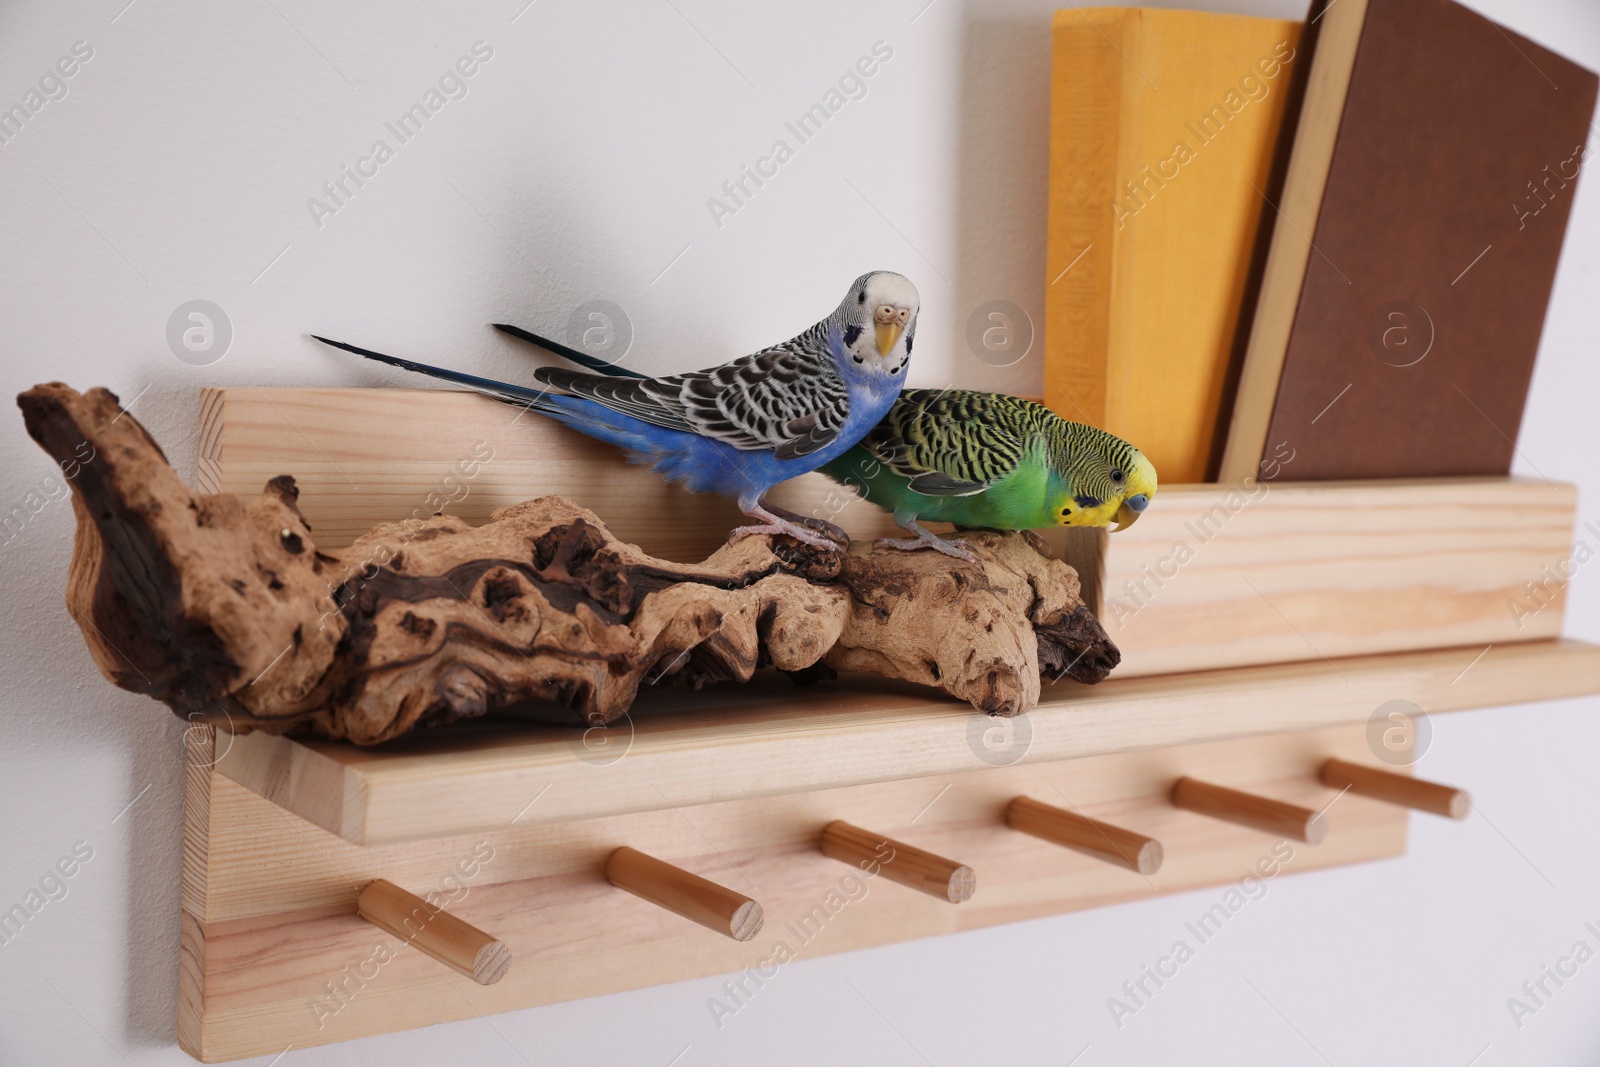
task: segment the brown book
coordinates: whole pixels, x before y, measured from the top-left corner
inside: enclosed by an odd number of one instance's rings
[[[1307,89],[1280,199],[1273,204],[1274,226],[1219,478],[1230,483],[1255,474],[1265,456],[1293,456],[1283,475],[1296,480],[1499,474],[1508,473],[1579,168],[1589,155],[1597,76],[1450,0],[1317,0],[1308,17],[1312,54]]]

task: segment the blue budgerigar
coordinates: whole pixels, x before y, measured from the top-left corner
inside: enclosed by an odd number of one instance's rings
[[[495,398],[526,407],[628,451],[632,457],[692,491],[712,491],[735,498],[741,510],[759,524],[736,528],[732,534],[784,534],[821,548],[844,534],[829,523],[800,516],[764,502],[765,494],[777,483],[813,470],[840,456],[877,425],[894,403],[905,381],[919,309],[919,295],[910,281],[897,273],[878,271],[858,277],[834,312],[792,339],[709,369],[654,378],[644,377],[515,327],[499,327],[587,367],[588,371],[540,367],[534,378],[565,392],[519,386],[418,363],[318,337],[319,341],[384,363],[462,385]]]

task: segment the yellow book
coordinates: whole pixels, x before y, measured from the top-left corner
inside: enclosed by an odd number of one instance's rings
[[[1163,9],[1103,7],[1062,10],[1054,17],[1045,343],[1045,401],[1064,418],[1098,426],[1133,443],[1154,463],[1164,484],[1206,481],[1241,313],[1267,201],[1275,150],[1299,55],[1300,22]]]

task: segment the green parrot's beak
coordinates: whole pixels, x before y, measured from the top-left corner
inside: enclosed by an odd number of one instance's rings
[[[1117,511],[1114,517],[1117,525],[1112,528],[1112,532],[1119,532],[1126,529],[1136,522],[1142,512],[1131,507],[1125,501]]]
[[[1118,523],[1113,532],[1120,531],[1132,525],[1148,506],[1150,502],[1150,495],[1146,493],[1138,493],[1126,498],[1119,507],[1114,517]]]
[[[875,332],[880,356],[887,357],[893,349],[903,331],[904,327],[896,322],[875,324]]]

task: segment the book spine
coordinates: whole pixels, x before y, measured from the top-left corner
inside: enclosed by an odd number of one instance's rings
[[[1303,94],[1291,115],[1294,125],[1282,191],[1275,205],[1269,249],[1254,303],[1217,480],[1234,485],[1258,475],[1266,457],[1287,352],[1299,306],[1328,175],[1330,171],[1369,0],[1315,0],[1302,43],[1306,73]]]
[[[1059,15],[1053,29],[1053,52],[1045,330],[1045,404],[1065,419],[1106,426],[1111,353],[1112,282],[1118,236],[1115,211],[1119,131],[1128,93],[1139,91],[1123,77],[1124,56],[1137,53],[1140,21],[1136,10],[1089,8]]]

